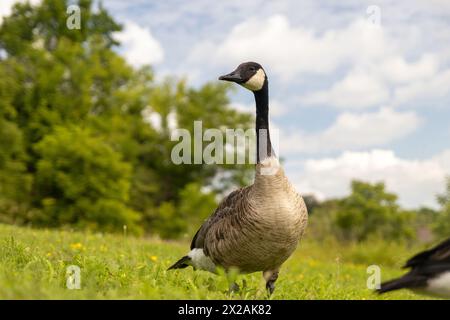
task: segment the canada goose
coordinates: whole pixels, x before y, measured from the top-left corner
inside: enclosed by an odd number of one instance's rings
[[[431,249],[419,253],[407,261],[403,268],[411,268],[410,272],[399,278],[383,283],[378,291],[380,293],[406,288],[415,291],[438,297],[446,298],[450,298],[450,238]]]
[[[307,222],[307,211],[304,201],[288,180],[284,173],[272,148],[269,131],[268,108],[268,81],[264,70],[258,63],[252,62],[239,64],[236,70],[218,78],[221,80],[234,82],[253,92],[256,104],[257,161],[254,184],[234,191],[222,200],[215,212],[207,219],[194,236],[190,247],[191,251],[168,269],[184,268],[190,265],[195,269],[207,270],[214,273],[217,267],[221,267],[227,270],[234,267],[242,273],[249,273],[261,271],[266,282],[266,287],[271,294],[274,290],[280,267],[295,250],[304,232]]]

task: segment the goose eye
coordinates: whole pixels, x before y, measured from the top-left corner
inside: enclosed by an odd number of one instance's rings
[[[249,70],[251,71],[255,71],[255,68],[254,67],[250,67]]]

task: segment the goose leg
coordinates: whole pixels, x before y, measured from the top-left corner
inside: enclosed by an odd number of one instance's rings
[[[266,282],[266,288],[268,291],[270,296],[274,291],[275,289],[275,283],[278,277],[279,271],[280,270],[269,270],[263,272],[263,276]]]
[[[231,293],[235,293],[239,292],[240,289],[238,284],[235,282],[233,282],[229,284],[229,292]]]

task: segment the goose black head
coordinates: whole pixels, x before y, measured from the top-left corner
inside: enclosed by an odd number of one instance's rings
[[[228,74],[219,77],[219,80],[234,82],[241,85],[246,88],[252,91],[258,91],[262,89],[267,79],[265,72],[261,65],[255,62],[246,62],[241,64],[232,72]]]

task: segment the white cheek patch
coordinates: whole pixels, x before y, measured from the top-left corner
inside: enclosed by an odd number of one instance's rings
[[[249,80],[241,85],[248,89],[253,91],[257,91],[261,89],[263,87],[265,80],[265,74],[263,70],[263,69],[260,68]]]

